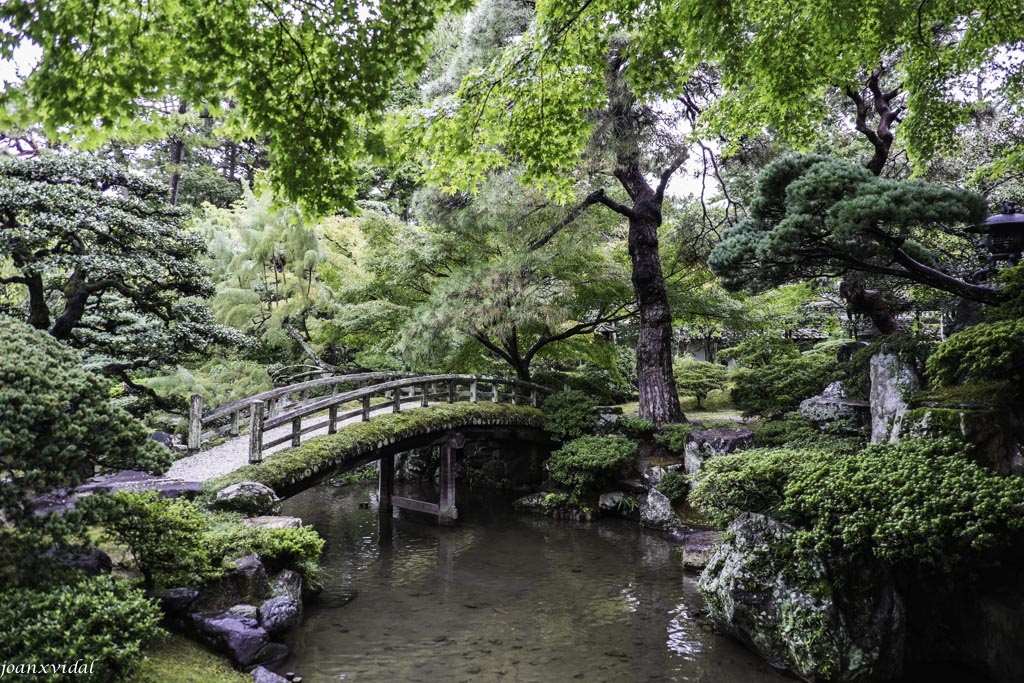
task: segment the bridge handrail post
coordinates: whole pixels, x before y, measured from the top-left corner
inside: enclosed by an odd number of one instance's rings
[[[203,397],[198,394],[193,394],[190,399],[189,426],[187,445],[189,451],[194,451],[199,450],[201,442],[202,430]]]
[[[239,435],[240,431],[239,426],[241,409],[233,411],[230,415],[230,425],[229,432],[230,436],[234,437]]]
[[[363,396],[362,399],[362,421],[366,422],[370,420],[370,396]]]
[[[263,409],[264,405],[262,401],[253,401],[250,405],[250,429],[249,462],[252,464],[262,462],[263,423],[264,419],[264,413]]]
[[[335,434],[337,431],[338,405],[334,405],[329,408],[328,427],[328,434]]]
[[[518,402],[518,397],[519,387],[518,383],[514,380],[506,383],[506,387],[510,389],[511,397],[511,404],[515,406]]]
[[[492,392],[491,403],[499,403],[499,381],[495,380],[491,382]]]
[[[470,402],[475,403],[478,401],[477,388],[478,390],[478,383],[476,378],[470,381]]]
[[[530,396],[531,404],[535,409],[539,404],[539,394],[537,388],[531,388]]]
[[[301,416],[294,418],[291,423],[292,428],[291,443],[291,447],[298,447],[301,443],[302,420]]]
[[[447,382],[447,397],[448,403],[455,403],[455,380],[449,379]]]
[[[392,409],[395,414],[401,411],[402,390],[400,388],[396,388],[393,392],[393,407]]]
[[[419,384],[421,391],[421,407],[428,407],[429,403],[428,384],[426,382]]]

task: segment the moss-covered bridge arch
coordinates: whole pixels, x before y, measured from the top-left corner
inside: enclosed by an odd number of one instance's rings
[[[282,497],[293,495],[329,477],[402,452],[447,442],[450,435],[458,433],[470,437],[498,433],[508,438],[535,443],[544,448],[550,448],[550,438],[544,427],[543,413],[539,409],[527,406],[486,403],[455,403],[435,405],[411,411],[377,416],[371,421],[348,425],[337,433],[313,438],[298,446],[278,453],[259,463],[247,465],[210,483],[214,490],[243,481],[255,481],[271,487]]]

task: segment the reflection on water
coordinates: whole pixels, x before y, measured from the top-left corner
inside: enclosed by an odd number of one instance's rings
[[[511,499],[493,495],[459,498],[460,523],[454,528],[438,528],[429,518],[402,513],[380,528],[374,500],[369,509],[358,508],[373,496],[370,487],[331,488],[321,485],[285,502],[285,514],[300,516],[327,539],[324,557],[325,593],[291,637],[292,657],[280,671],[296,671],[305,682],[350,681],[702,681],[720,683],[754,683],[787,681],[747,650],[713,633],[693,616],[703,608],[692,577],[682,575],[679,552],[656,534],[615,519],[585,525],[511,512]],[[427,492],[412,495],[428,500],[435,496]]]

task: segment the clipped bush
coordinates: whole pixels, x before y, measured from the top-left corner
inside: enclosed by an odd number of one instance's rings
[[[577,508],[588,509],[592,501],[600,492],[602,488],[614,482],[631,462],[637,452],[637,443],[620,436],[587,436],[566,443],[562,448],[552,453],[548,463],[549,472],[552,480],[569,490],[572,502]]]
[[[122,679],[136,668],[142,647],[159,631],[157,624],[161,616],[159,608],[138,590],[108,577],[96,577],[73,584],[45,589],[12,588],[0,592],[0,663],[36,667],[34,676],[28,675],[24,679],[52,681],[63,683],[108,683]],[[66,663],[64,670],[40,669]],[[80,666],[80,673],[70,672],[77,662]],[[13,680],[21,680],[23,676],[15,675]]]
[[[821,456],[820,452],[779,448],[747,450],[706,460],[699,473],[698,483],[689,497],[691,505],[705,514],[718,526],[725,527],[742,512],[755,512],[774,516],[783,502],[785,489],[794,472],[808,461]]]
[[[661,431],[653,436],[654,442],[660,445],[670,454],[680,456],[684,454],[686,444],[691,433],[696,429],[703,428],[700,423],[688,422],[690,423],[667,423],[662,425]]]
[[[687,499],[689,492],[689,481],[687,476],[678,470],[669,470],[662,478],[657,487],[658,491],[667,497],[673,506],[679,505]]]
[[[794,536],[798,546],[826,556],[852,557],[859,553],[870,553],[887,561],[917,560],[946,569],[977,552],[1003,547],[1013,532],[1024,529],[1024,482],[1018,477],[1000,477],[965,456],[962,444],[950,439],[912,439],[893,444],[873,444],[854,456],[822,457],[808,460],[792,473],[785,491],[785,503],[778,508],[779,516],[800,528]]]
[[[766,417],[774,417],[798,407],[801,401],[820,393],[839,376],[839,365],[837,360],[824,354],[809,353],[798,356],[779,359],[770,364],[755,368],[745,368],[736,372],[733,377],[732,401],[747,416],[760,415]]]
[[[213,560],[218,563],[252,554],[258,555],[269,571],[276,571],[288,567],[308,568],[317,562],[325,542],[312,527],[267,528],[263,527],[246,527],[235,523],[211,533],[204,540],[204,544]]]
[[[546,397],[542,405],[545,428],[559,441],[567,442],[592,432],[597,422],[597,416],[593,408],[598,404],[590,395],[580,391],[571,390],[556,393]]]
[[[1019,383],[1024,380],[1024,319],[1014,319],[991,323],[980,323],[956,333],[940,344],[928,360],[926,373],[929,380],[941,386],[953,386],[967,382],[1008,381]]]
[[[702,407],[702,403],[711,391],[724,389],[726,385],[728,370],[725,366],[710,362],[698,361],[690,357],[684,357],[676,360],[673,366],[673,371],[680,396],[692,396],[696,398],[698,410]]]
[[[777,447],[801,450],[819,450],[834,453],[853,453],[866,446],[866,435],[859,436],[848,433],[839,433],[831,429],[823,429],[798,412],[785,415],[781,419],[765,421],[754,433],[753,441],[756,447],[765,448]]]
[[[88,502],[102,524],[109,539],[125,547],[129,552],[147,587],[198,586],[220,573],[211,560],[205,537],[209,527],[207,520],[195,504],[185,499],[162,499],[153,491],[142,493],[122,491],[108,496],[95,496]]]
[[[640,418],[636,416],[623,416],[616,420],[611,430],[613,432],[634,440],[640,441],[651,439],[655,432],[655,425],[653,421]]]

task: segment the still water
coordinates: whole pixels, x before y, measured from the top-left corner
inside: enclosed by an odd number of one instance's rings
[[[583,524],[512,512],[510,497],[459,491],[459,525],[441,529],[427,517],[401,511],[381,528],[373,486],[360,485],[336,488],[321,484],[284,502],[284,513],[301,517],[326,539],[323,570],[326,589],[289,641],[293,655],[279,671],[295,671],[305,683],[390,681],[429,682],[468,681],[696,681],[720,683],[760,683],[789,681],[736,643],[714,634],[695,616],[703,609],[693,576],[682,573],[679,551],[659,534],[615,518]],[[437,500],[430,491],[402,492],[426,500]]]

